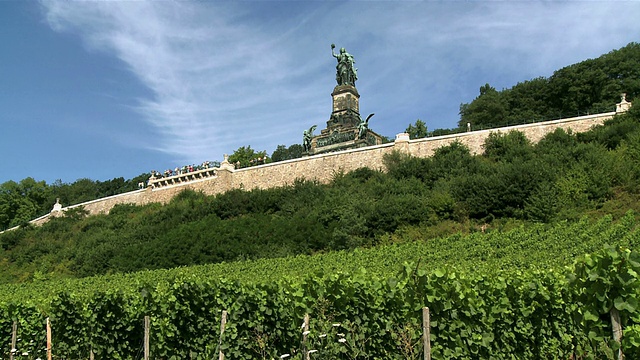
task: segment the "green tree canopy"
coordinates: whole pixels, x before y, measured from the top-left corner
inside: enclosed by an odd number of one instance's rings
[[[411,124],[406,128],[405,132],[409,134],[410,138],[411,139],[415,139],[427,137],[428,132],[427,129],[426,123],[419,119],[417,119],[415,123],[416,124]]]
[[[293,144],[287,148],[285,145],[278,145],[276,149],[272,154],[271,159],[274,162],[287,160],[294,159],[302,157],[304,149],[302,145],[298,144]]]
[[[263,159],[267,158],[267,154],[265,150],[257,152],[249,146],[243,146],[235,150],[232,155],[230,155],[228,161],[232,164],[239,164],[239,167],[247,167],[254,164],[255,161],[259,159]]]
[[[466,127],[468,122],[474,128],[481,128],[485,126],[497,126],[505,124],[507,117],[508,104],[504,96],[488,83],[480,88],[480,95],[474,101],[469,104],[460,104],[460,111],[461,119],[459,123],[459,127]]]
[[[8,181],[0,185],[0,229],[4,229],[23,224],[35,218],[42,210],[49,195],[50,190],[44,181],[37,181],[30,177],[22,180],[18,183],[12,181]]]
[[[47,185],[45,181],[37,181],[29,177],[18,182],[8,181],[0,185],[0,230],[23,224],[49,212],[58,198],[63,205],[67,206],[135,190],[138,188],[138,183],[146,181],[151,174],[144,173],[128,181],[121,177],[103,181],[96,181],[86,178],[79,179],[72,183],[64,183],[60,180],[55,181],[52,185]]]
[[[595,59],[591,59],[559,69],[549,78],[541,77],[519,83],[511,88],[498,91],[487,83],[480,88],[480,95],[471,102],[461,104],[459,127],[465,128],[469,122],[474,129],[496,127],[511,124],[518,124],[583,115],[591,113],[601,113],[615,110],[615,104],[620,101],[620,95],[626,92],[628,101],[632,101],[640,96],[640,43],[631,43],[621,49],[612,51]]]

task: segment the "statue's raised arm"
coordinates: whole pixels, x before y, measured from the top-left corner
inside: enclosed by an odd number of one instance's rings
[[[332,56],[337,59],[336,71],[336,80],[339,85],[348,85],[355,86],[355,82],[357,79],[357,70],[354,65],[355,62],[353,57],[351,54],[347,53],[345,48],[341,48],[339,53],[337,54],[334,52],[335,44],[331,44]]]

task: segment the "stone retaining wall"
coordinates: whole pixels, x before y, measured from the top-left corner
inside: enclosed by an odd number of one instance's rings
[[[458,141],[467,146],[475,154],[482,153],[485,139],[493,132],[507,133],[514,130],[522,132],[534,143],[559,128],[575,132],[583,132],[613,117],[615,112],[515,126],[428,138],[409,140],[408,134],[399,134],[393,143],[312,156],[235,170],[228,162],[223,162],[213,176],[186,182],[156,188],[148,187],[144,189],[92,201],[67,207],[31,222],[39,225],[69,209],[81,206],[91,214],[107,214],[114,205],[127,203],[141,205],[154,202],[166,203],[183,190],[190,189],[210,195],[222,193],[232,189],[241,188],[249,190],[257,188],[263,189],[291,184],[297,179],[315,180],[327,184],[336,173],[351,171],[361,167],[366,167],[377,170],[383,170],[383,156],[396,150],[418,157],[428,157],[433,155],[435,149]]]

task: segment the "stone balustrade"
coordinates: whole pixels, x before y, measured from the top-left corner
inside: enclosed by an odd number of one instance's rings
[[[218,168],[205,168],[207,169],[195,170],[194,171],[167,177],[157,177],[154,175],[148,180],[148,184],[147,186],[153,189],[157,189],[170,186],[178,185],[199,180],[209,179],[217,176]]]

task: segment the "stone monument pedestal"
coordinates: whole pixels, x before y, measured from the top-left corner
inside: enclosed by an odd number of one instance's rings
[[[332,95],[333,104],[331,117],[327,123],[327,128],[321,131],[322,133],[327,134],[340,127],[357,127],[360,121],[359,106],[359,100],[360,96],[356,88],[350,85],[337,85],[331,95]]]
[[[363,147],[382,143],[382,137],[374,132],[368,129],[368,120],[363,120],[359,112],[359,100],[360,96],[355,86],[349,85],[338,85],[334,89],[331,95],[333,101],[332,112],[326,128],[322,130],[320,135],[314,137],[311,142],[311,146],[310,155],[350,149]]]

